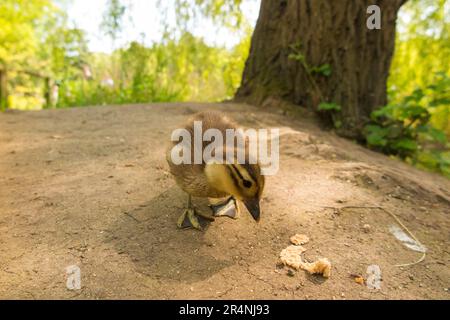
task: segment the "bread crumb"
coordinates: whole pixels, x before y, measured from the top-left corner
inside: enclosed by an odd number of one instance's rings
[[[282,263],[297,270],[301,268],[301,266],[303,263],[301,256],[302,253],[306,251],[305,247],[292,245],[282,250],[280,254],[280,259]]]
[[[363,277],[361,276],[356,276],[355,278],[354,276],[354,281],[359,284],[364,285],[365,281]]]
[[[301,268],[307,271],[312,274],[321,274],[324,278],[329,278],[331,274],[331,264],[327,258],[322,258],[317,261],[313,263],[303,263],[301,264]]]
[[[309,237],[305,235],[301,234],[296,234],[290,238],[290,242],[294,245],[303,245],[309,242]]]
[[[321,258],[315,262],[311,263],[304,262],[301,255],[307,250],[301,245],[308,243],[309,241],[309,237],[305,235],[297,234],[290,238],[290,242],[293,244],[282,250],[280,254],[280,261],[285,265],[297,270],[301,269],[306,271],[312,274],[319,274],[326,278],[329,278],[331,274],[331,265],[330,261],[326,258]]]

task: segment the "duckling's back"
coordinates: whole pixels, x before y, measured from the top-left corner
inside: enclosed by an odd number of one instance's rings
[[[224,138],[226,137],[226,129],[235,129],[237,128],[236,124],[222,113],[215,111],[206,111],[204,112],[198,113],[191,117],[183,128],[187,130],[191,136],[191,164],[183,164],[177,165],[172,162],[171,157],[171,153],[173,146],[177,145],[182,140],[172,142],[167,150],[166,157],[170,170],[179,186],[188,193],[194,196],[205,197],[218,198],[226,196],[226,195],[210,186],[207,182],[204,170],[205,164],[203,158],[201,164],[194,164],[194,154],[195,150],[194,137],[194,122],[201,121],[203,133],[210,129],[215,129],[219,130]],[[202,141],[201,153],[203,156],[203,151],[210,142],[206,141]]]

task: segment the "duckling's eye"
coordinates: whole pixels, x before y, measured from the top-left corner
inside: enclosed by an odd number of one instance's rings
[[[245,181],[244,179],[243,184],[245,188],[250,188],[252,187],[252,183],[250,181],[246,180]]]

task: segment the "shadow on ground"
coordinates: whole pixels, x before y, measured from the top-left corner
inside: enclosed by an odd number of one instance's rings
[[[122,219],[118,220],[116,224],[110,227],[110,233],[115,235],[108,240],[113,243],[118,253],[128,255],[133,262],[139,272],[157,279],[165,279],[179,281],[194,282],[208,278],[234,263],[232,261],[216,259],[208,254],[203,254],[199,248],[212,245],[205,237],[206,228],[204,232],[197,231],[191,229],[179,230],[175,227],[178,215],[182,213],[186,199],[184,194],[178,187],[173,187],[149,201],[124,213]],[[196,201],[196,205],[201,211],[208,211],[205,201]]]

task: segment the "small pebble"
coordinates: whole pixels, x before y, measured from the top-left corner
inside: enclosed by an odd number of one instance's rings
[[[363,229],[363,230],[365,233],[369,233],[371,230],[371,226],[368,224],[364,224]]]

